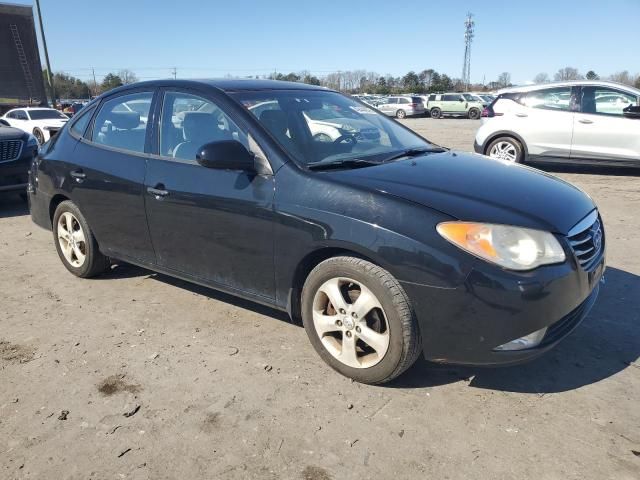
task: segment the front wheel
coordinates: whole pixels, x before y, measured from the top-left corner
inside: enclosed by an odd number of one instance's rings
[[[519,163],[523,163],[524,157],[524,151],[522,145],[515,139],[511,137],[500,137],[491,142],[486,151],[488,156],[494,158],[508,162]]]
[[[468,118],[474,120],[476,120],[480,118],[481,116],[481,111],[475,108],[473,108],[469,110],[468,114]]]
[[[53,228],[54,240],[59,257],[66,268],[73,274],[82,278],[89,278],[97,275],[107,269],[110,263],[108,258],[99,251],[98,245],[86,220],[76,205],[70,201],[63,201],[56,208],[53,219]]]
[[[361,383],[376,384],[388,382],[402,373],[415,362],[421,349],[421,340],[416,319],[405,291],[396,279],[388,272],[375,264],[359,258],[342,256],[328,259],[314,268],[305,282],[302,293],[302,317],[304,326],[311,343],[317,352],[326,363],[340,373]]]
[[[33,130],[33,134],[37,141],[39,145],[42,145],[44,142],[44,135],[42,131],[38,128],[36,128]]]

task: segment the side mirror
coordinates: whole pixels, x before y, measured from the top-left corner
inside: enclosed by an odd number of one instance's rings
[[[629,105],[629,106],[623,109],[623,116],[628,117],[626,118],[640,119],[640,106],[633,105]]]
[[[236,140],[225,140],[221,141],[208,143],[200,147],[196,155],[196,159],[199,164],[207,168],[233,170],[239,170],[255,172],[254,157],[245,147],[245,146]]]
[[[464,102],[465,100],[463,98],[459,98],[459,102]]]

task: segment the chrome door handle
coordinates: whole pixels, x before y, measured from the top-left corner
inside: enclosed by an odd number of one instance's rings
[[[169,195],[168,191],[164,189],[164,186],[160,185],[155,186],[158,187],[162,187],[160,188],[147,187],[147,192],[157,198],[162,197]]]
[[[86,178],[86,174],[81,170],[70,171],[70,176],[76,179],[84,179]]]
[[[528,114],[524,113],[516,113],[516,116],[519,117],[523,118],[528,117]]]
[[[578,121],[583,124],[591,124],[595,123],[591,120],[587,119],[582,118],[584,119],[579,119]]]

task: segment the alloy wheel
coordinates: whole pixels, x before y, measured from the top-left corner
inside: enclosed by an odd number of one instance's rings
[[[512,162],[516,162],[518,154],[517,147],[513,144],[506,141],[502,141],[494,145],[489,153],[490,157],[506,161]]]
[[[388,321],[380,302],[368,287],[350,278],[338,277],[327,281],[316,291],[313,302],[313,321],[316,332],[326,350],[339,361],[352,368],[369,368],[380,362],[384,357],[389,347],[390,338]]]
[[[70,265],[76,268],[82,267],[86,259],[86,252],[87,252],[85,235],[79,222],[75,216],[69,212],[65,212],[58,218],[57,231],[58,241],[62,252],[65,258]]]

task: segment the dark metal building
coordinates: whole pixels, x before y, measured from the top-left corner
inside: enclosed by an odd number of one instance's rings
[[[5,105],[36,104],[46,101],[44,83],[35,27],[32,7],[28,6],[5,3],[0,3],[0,103]]]

